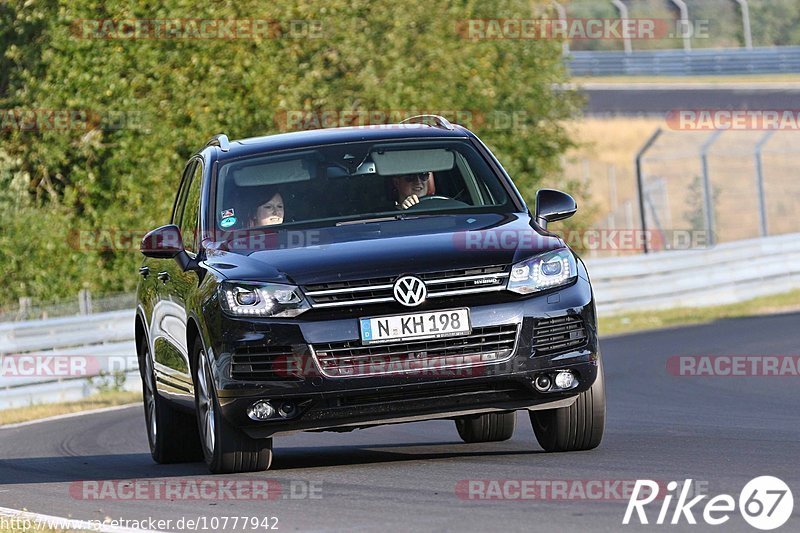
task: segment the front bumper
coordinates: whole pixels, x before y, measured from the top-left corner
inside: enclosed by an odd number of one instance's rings
[[[496,302],[492,295],[469,304],[472,328],[508,324],[519,324],[519,333],[513,353],[506,361],[461,368],[442,368],[438,371],[385,374],[360,377],[327,377],[320,371],[311,347],[325,343],[359,342],[358,317],[293,320],[234,319],[219,314],[212,322],[220,333],[208,348],[215,361],[214,372],[222,415],[232,424],[254,438],[262,438],[281,433],[312,430],[346,430],[374,425],[437,418],[447,418],[485,412],[524,409],[546,409],[570,405],[578,394],[590,388],[596,378],[598,351],[595,313],[590,283],[580,276],[576,283],[564,288],[528,298]],[[307,356],[308,366],[302,375],[264,381],[233,379],[231,369],[232,353],[245,348],[259,349],[270,346],[291,346],[296,353]],[[540,320],[566,316],[580,317],[585,327],[586,342],[576,348],[543,355],[533,347],[534,329]],[[557,370],[571,370],[578,380],[570,390],[541,392],[534,386],[535,376]],[[258,422],[247,417],[247,408],[259,399],[269,400],[276,408],[287,402],[292,408],[292,415]],[[442,302],[441,308],[462,307]]]

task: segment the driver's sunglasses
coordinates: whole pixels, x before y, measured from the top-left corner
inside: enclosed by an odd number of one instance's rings
[[[403,176],[403,178],[407,183],[411,183],[417,181],[426,182],[429,178],[429,172],[421,172],[423,173],[412,174]]]

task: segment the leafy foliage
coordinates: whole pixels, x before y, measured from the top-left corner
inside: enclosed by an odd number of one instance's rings
[[[457,112],[474,120],[469,125],[495,152],[530,201],[539,184],[558,185],[559,157],[571,143],[559,122],[576,113],[576,96],[553,88],[565,80],[559,43],[533,40],[466,40],[458,32],[458,23],[467,19],[531,17],[531,2],[524,0],[434,2],[347,0],[279,2],[235,1],[204,3],[169,0],[156,7],[142,0],[123,3],[92,0],[15,1],[0,6],[0,108],[6,115],[0,131],[0,204],[3,214],[0,255],[8,282],[0,305],[22,296],[53,298],[74,295],[80,287],[103,293],[134,289],[136,282],[135,267],[141,257],[135,250],[99,249],[81,235],[96,229],[146,230],[166,222],[184,161],[214,133],[225,131],[232,139],[290,130],[286,113],[365,110]],[[278,34],[244,39],[87,39],[83,19],[260,19],[277,21]],[[67,112],[72,122],[65,129],[48,122],[36,130],[9,121],[9,112]]]

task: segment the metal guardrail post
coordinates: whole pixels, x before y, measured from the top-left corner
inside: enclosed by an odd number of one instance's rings
[[[708,243],[711,247],[716,244],[714,206],[713,193],[711,185],[707,157],[708,151],[712,145],[721,135],[724,130],[717,130],[701,145],[701,156],[703,180],[704,207],[706,219],[706,227],[709,233],[708,238]]]
[[[562,4],[554,0],[553,0],[552,4],[556,10],[557,13],[560,20],[564,20],[566,23],[566,10]],[[569,40],[565,39],[562,43],[562,55],[568,55],[570,51],[569,44]]]
[[[686,4],[683,0],[671,0],[672,3],[678,7],[682,24],[682,28],[681,29],[683,34],[684,48],[685,51],[691,51],[691,33],[690,31],[691,27],[688,18],[688,8]]]
[[[81,289],[78,294],[79,304],[79,311],[80,315],[85,315],[92,314],[92,303],[91,292],[87,289]]]
[[[620,18],[624,20],[628,19],[628,13],[627,6],[620,0],[611,0],[612,4],[619,10]],[[627,32],[623,32],[623,45],[625,53],[629,56],[632,52],[632,48],[630,36]]]
[[[635,162],[637,181],[639,205],[641,220],[642,230],[645,237],[643,241],[645,254],[649,252],[648,246],[646,217],[643,181],[642,163],[642,159],[645,154],[655,142],[662,132],[662,130],[659,126],[651,135],[637,153],[635,157]]]
[[[744,40],[745,44],[745,48],[749,49],[753,49],[752,42],[752,36],[750,24],[750,20],[748,0],[736,0],[740,7],[742,17]]]
[[[768,234],[768,230],[766,208],[766,200],[765,196],[763,172],[762,161],[762,148],[774,134],[776,130],[770,130],[763,135],[756,144],[754,150],[756,174],[756,186],[759,210],[760,230],[760,235],[765,238]]]

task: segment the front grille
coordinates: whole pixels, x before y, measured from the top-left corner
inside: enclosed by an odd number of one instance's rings
[[[441,370],[500,362],[508,359],[513,355],[518,337],[519,324],[507,324],[497,326],[475,327],[469,335],[440,339],[415,340],[379,345],[361,345],[360,341],[320,344],[313,346],[314,356],[323,374],[329,377],[349,377],[407,373],[429,373]]]
[[[299,360],[301,360],[293,351],[292,346],[253,346],[237,348],[231,356],[231,378],[240,380],[259,381],[292,380],[300,378],[299,372],[300,368]]]
[[[580,316],[572,315],[538,320],[534,329],[533,347],[536,355],[551,355],[569,351],[585,345],[587,341],[587,334],[583,320]]]
[[[380,303],[393,301],[393,285],[396,279],[392,277],[376,278],[307,285],[303,286],[303,290],[313,308],[317,308]],[[426,284],[429,298],[436,298],[501,290],[505,288],[505,281],[509,274],[509,267],[497,266],[470,268],[417,274]]]

